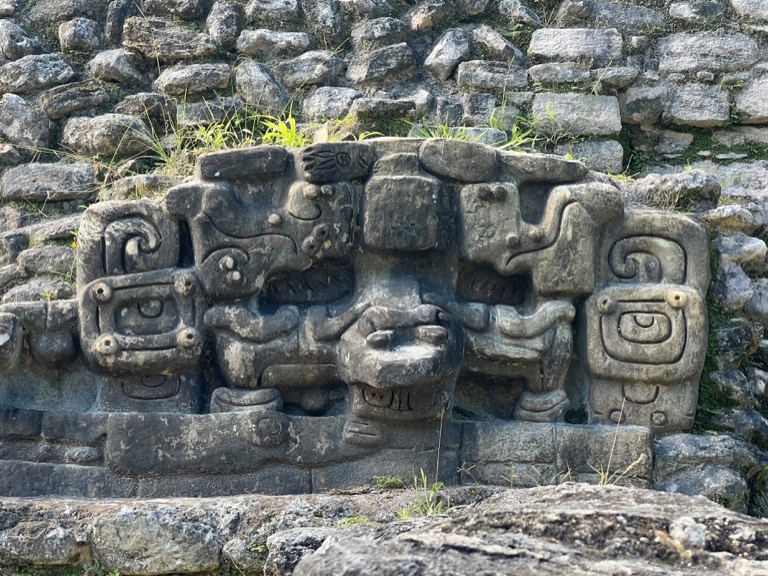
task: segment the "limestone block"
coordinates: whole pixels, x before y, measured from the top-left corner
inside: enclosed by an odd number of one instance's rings
[[[236,49],[240,52],[251,56],[263,58],[267,57],[294,56],[306,51],[310,45],[310,39],[308,34],[301,32],[281,32],[263,29],[243,30],[237,39]]]
[[[589,141],[557,146],[554,153],[563,155],[568,154],[573,158],[582,162],[589,168],[595,170],[612,174],[620,174],[623,170],[623,148],[620,143],[614,140],[607,140],[603,141]]]
[[[407,39],[408,31],[408,27],[406,23],[399,19],[390,17],[382,17],[363,21],[356,25],[352,30],[352,40],[356,51],[361,52],[368,51],[388,45],[401,43]]]
[[[136,67],[136,62],[137,58],[135,53],[124,49],[116,49],[101,52],[88,62],[87,67],[90,75],[100,79],[111,81],[115,81],[125,85],[130,86],[142,83],[144,79],[143,76]]]
[[[715,0],[698,0],[691,2],[673,2],[669,7],[669,13],[671,17],[693,23],[697,23],[711,21],[721,16],[725,10],[725,6],[722,3]]]
[[[664,120],[676,124],[708,128],[728,123],[730,118],[729,97],[728,91],[716,86],[704,84],[686,84],[672,89],[668,106],[664,113]]]
[[[250,0],[245,7],[245,15],[249,22],[254,22],[268,24],[275,24],[279,22],[289,21],[293,21],[297,19],[299,14],[297,0]]]
[[[60,43],[62,51],[66,52],[70,51],[91,52],[98,48],[99,44],[99,23],[93,20],[86,18],[74,18],[76,19],[61,23],[58,30]]]
[[[13,62],[0,66],[0,92],[4,93],[9,92],[20,94],[47,88],[65,83],[71,80],[76,74],[60,54],[44,54],[42,55],[27,55]]]
[[[208,34],[218,46],[224,49],[231,49],[237,40],[242,26],[243,14],[242,7],[238,4],[224,0],[217,0],[213,5],[206,19],[206,23],[205,28]]]
[[[534,96],[532,112],[534,119],[538,119],[537,129],[548,133],[561,134],[606,136],[617,135],[621,129],[621,120],[618,101],[615,96],[605,96],[585,95],[573,93],[539,93]]]
[[[302,115],[306,120],[313,121],[320,121],[324,119],[342,118],[348,114],[353,102],[358,98],[362,97],[362,93],[351,88],[335,87],[320,87],[306,98],[303,103]]]
[[[518,63],[523,63],[524,59],[522,52],[497,31],[493,28],[487,25],[480,25],[472,30],[470,38],[473,53],[485,58],[496,61],[513,60]]]
[[[529,48],[530,57],[559,61],[587,60],[604,66],[619,61],[623,55],[623,43],[621,34],[616,29],[593,29],[585,28],[563,29],[544,28],[534,31]]]
[[[128,17],[125,22],[123,30],[123,48],[141,53],[147,58],[156,59],[162,62],[169,62],[202,58],[213,54],[217,51],[217,46],[211,37],[171,23],[165,20],[154,18],[148,18]]]
[[[238,94],[248,104],[271,114],[280,114],[288,104],[288,96],[283,88],[274,78],[267,68],[249,59],[244,61],[235,68],[235,80]]]
[[[347,78],[352,82],[362,84],[377,82],[390,82],[409,77],[414,74],[416,65],[412,51],[405,42],[376,49],[368,53],[355,55],[347,67]]]
[[[16,24],[9,20],[0,20],[0,52],[7,60],[17,60],[25,56],[39,54],[43,53],[43,47],[39,40],[28,36],[26,32]]]
[[[96,108],[109,100],[109,93],[94,82],[85,82],[64,85],[47,90],[39,96],[38,102],[43,112],[51,119],[61,119],[74,112]]]
[[[438,39],[424,63],[424,67],[427,71],[435,76],[442,81],[447,80],[453,72],[460,61],[468,58],[470,49],[469,40],[469,36],[461,28],[455,28],[447,31]]]
[[[507,93],[529,86],[525,69],[511,63],[475,60],[459,64],[457,75],[458,84],[462,90],[476,92],[490,92],[503,98]]]
[[[312,85],[321,85],[332,82],[334,78],[340,74],[343,68],[341,60],[334,52],[327,50],[306,51],[296,58],[275,64],[272,68],[274,74],[286,88],[291,89]]]
[[[766,104],[764,95],[768,89],[768,77],[763,76],[758,78],[747,81],[742,90],[736,92],[734,103],[737,111],[740,115],[739,120],[742,123],[755,124],[764,124],[768,123],[768,106]]]
[[[231,69],[229,64],[221,64],[194,64],[183,66],[176,66],[164,69],[153,84],[154,89],[163,94],[174,96],[183,96],[225,89],[230,85]]]
[[[0,100],[0,132],[6,141],[12,144],[24,147],[39,148],[46,148],[48,143],[49,129],[49,124],[45,116],[28,105],[24,99],[14,94],[4,94]]]
[[[731,0],[731,4],[738,14],[751,18],[762,20],[768,20],[768,7],[758,0]]]
[[[629,87],[625,92],[620,94],[619,99],[622,121],[631,124],[651,125],[657,122],[667,106],[669,91],[666,86],[650,86],[637,85]]]
[[[679,33],[662,38],[659,42],[658,46],[660,57],[659,72],[664,75],[682,72],[691,72],[701,70],[707,70],[715,72],[728,72],[747,68],[756,62],[759,57],[759,49],[754,39],[742,34],[728,34],[720,32],[700,32],[696,33]]]
[[[68,120],[64,127],[61,140],[63,145],[82,156],[89,157],[98,155],[111,156],[116,158],[140,154],[152,148],[153,144],[152,138],[145,125],[138,119],[133,116],[113,113],[100,115],[92,118],[84,117],[73,117]]]
[[[5,201],[19,200],[28,200],[33,202],[60,201],[91,197],[95,191],[95,180],[92,166],[87,163],[76,163],[72,164],[60,163],[47,164],[43,163],[30,163],[7,170],[0,179],[0,194]]]

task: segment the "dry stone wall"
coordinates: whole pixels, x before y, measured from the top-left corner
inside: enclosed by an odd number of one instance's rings
[[[0,360],[7,368],[0,385],[3,451],[15,472],[2,478],[35,478],[34,466],[49,467],[45,480],[7,483],[5,493],[66,493],[74,488],[66,475],[72,463],[88,470],[82,493],[147,494],[197,493],[190,478],[121,480],[103,472],[105,454],[121,458],[121,473],[135,474],[147,444],[137,443],[135,460],[105,439],[132,425],[115,414],[151,399],[177,412],[242,402],[225,392],[197,389],[248,378],[233,365],[220,374],[221,361],[203,360],[204,376],[177,372],[175,378],[107,386],[93,385],[91,368],[113,369],[101,364],[98,349],[111,350],[90,318],[103,310],[96,304],[83,316],[83,294],[114,269],[96,271],[88,261],[114,219],[146,219],[164,236],[178,238],[176,253],[158,252],[154,263],[132,268],[131,258],[152,246],[153,239],[138,240],[119,260],[136,273],[203,266],[200,248],[212,239],[194,228],[206,195],[192,184],[192,205],[177,191],[161,206],[147,199],[116,210],[96,200],[155,198],[191,178],[197,164],[197,180],[236,179],[247,166],[250,175],[268,173],[273,160],[232,153],[222,165],[195,160],[200,151],[259,140],[252,115],[292,116],[317,144],[376,131],[389,135],[443,135],[558,153],[606,173],[651,173],[638,182],[581,174],[571,182],[601,181],[620,196],[628,216],[594,225],[601,235],[596,261],[613,263],[612,246],[649,233],[649,225],[632,211],[639,205],[687,211],[710,231],[713,281],[708,298],[710,331],[699,397],[697,429],[727,432],[734,437],[667,436],[656,443],[657,469],[644,468],[636,477],[672,491],[705,492],[743,511],[759,491],[753,471],[766,463],[768,347],[761,328],[768,323],[766,263],[768,111],[763,94],[768,86],[768,14],[760,1],[736,0],[612,2],[600,0],[431,0],[423,3],[398,0],[105,1],[7,0],[0,2],[0,165],[0,282],[3,334],[22,334],[3,343]],[[610,404],[625,418],[620,399],[633,397],[643,407],[644,395],[599,385],[628,369],[594,359],[587,320],[574,319],[583,367],[567,381],[583,383],[567,390],[574,408],[568,420],[582,423],[590,406]],[[431,162],[410,143],[406,155],[367,183],[386,203],[396,201],[385,179],[403,170],[428,185],[444,178],[478,184],[456,164],[428,177],[421,173]],[[557,451],[523,456],[515,451],[489,466],[485,481],[499,480],[507,462],[520,461],[538,474],[563,473]],[[699,363],[680,385],[687,424],[669,426],[638,407],[643,423],[667,432],[691,427],[697,393]],[[231,284],[240,262],[232,255],[232,266],[206,272],[205,301],[244,298]],[[705,294],[708,268],[702,257],[676,281],[665,270],[652,272],[664,282]],[[574,305],[599,315],[613,313],[589,288],[567,294]],[[199,298],[180,292],[173,302],[190,327],[200,324]],[[669,241],[697,243],[698,227],[669,216]],[[241,325],[236,307],[208,320],[214,332]],[[376,242],[397,253],[408,238],[381,227]],[[646,451],[642,432],[628,432],[628,464]],[[598,266],[597,279],[611,301],[616,268]],[[308,490],[309,476],[288,474],[279,492]],[[189,356],[214,349],[203,332],[191,334]],[[187,277],[176,273],[150,281],[170,292]],[[442,230],[423,229],[423,245],[442,246]],[[464,444],[448,435],[443,450],[457,460]],[[720,458],[731,439],[744,459]],[[664,463],[684,460],[689,451],[698,455],[685,468]],[[706,327],[699,322],[689,333],[705,342]],[[235,238],[246,224],[232,221],[228,235]],[[177,433],[188,433],[184,418],[176,416]],[[252,475],[251,464],[234,464],[232,469]],[[717,488],[704,487],[703,477],[718,477]],[[268,404],[276,398],[258,397],[245,403]],[[159,318],[149,304],[142,317]],[[381,144],[376,159],[393,153]],[[244,484],[233,484],[229,492],[245,491]],[[424,453],[437,448],[430,437]],[[363,176],[343,173],[344,182]],[[582,459],[584,474],[593,462]]]

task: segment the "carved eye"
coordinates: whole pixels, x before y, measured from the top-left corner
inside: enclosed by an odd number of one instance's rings
[[[106,302],[110,300],[112,295],[112,289],[107,283],[103,282],[99,282],[94,284],[92,288],[92,295],[93,299],[99,302]]]
[[[316,254],[319,250],[321,245],[320,241],[313,237],[306,237],[302,243],[302,252],[308,255],[312,256]]]
[[[341,167],[345,167],[349,165],[351,162],[351,157],[346,153],[341,152],[343,153],[338,153],[336,156],[336,160],[337,164]]]

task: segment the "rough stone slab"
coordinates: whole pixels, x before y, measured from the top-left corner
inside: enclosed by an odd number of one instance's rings
[[[29,55],[10,63],[0,66],[0,93],[10,92],[20,94],[43,89],[69,82],[75,75],[73,70],[62,56],[58,54],[45,54],[43,55]]]
[[[591,79],[590,68],[587,64],[579,62],[559,62],[557,63],[547,63],[535,65],[528,68],[528,74],[531,80],[546,85],[557,83],[566,83],[585,82]]]
[[[29,106],[23,98],[14,94],[4,94],[0,100],[0,135],[9,143],[28,148],[47,148],[49,132],[49,124],[47,118],[43,114]]]
[[[765,95],[768,94],[768,76],[761,76],[761,77],[747,81],[743,88],[736,93],[734,101],[740,123],[755,124],[768,124],[768,102]]]
[[[169,498],[188,497],[192,498],[226,496],[241,494],[261,493],[275,495],[298,494],[308,494],[313,490],[312,475],[310,470],[282,465],[265,464],[259,467],[258,471],[250,473],[232,474],[173,475],[164,477],[144,477],[139,480],[135,496],[142,498]]]
[[[0,437],[5,438],[34,438],[40,435],[43,412],[31,410],[20,410],[8,408],[2,408],[0,411]]]
[[[39,54],[43,53],[43,47],[38,39],[29,37],[25,31],[10,20],[0,20],[0,53],[8,60],[16,60],[28,55]]]
[[[41,277],[33,278],[26,282],[7,291],[0,300],[3,304],[19,302],[38,302],[69,299],[74,297],[74,291],[72,285],[57,278]]]
[[[187,102],[176,105],[175,117],[177,126],[183,127],[192,126],[196,127],[201,126],[206,126],[220,122],[233,118],[236,114],[243,112],[245,108],[245,104],[242,99],[227,97],[216,99],[205,99],[199,102]]]
[[[189,522],[172,507],[160,507],[152,512],[128,509],[122,510],[113,517],[100,519],[93,523],[93,554],[99,564],[125,574],[157,574],[209,572],[218,568],[221,544],[212,527],[200,522]]]
[[[589,169],[612,174],[620,174],[623,170],[623,148],[620,143],[614,140],[595,141],[577,142],[565,145],[560,145],[555,148],[555,153],[563,155],[569,154],[571,158],[584,163]]]
[[[106,493],[114,497],[133,497],[136,493],[135,481],[116,477],[104,468],[90,465],[37,463],[14,461],[0,461],[0,493],[8,497],[15,497],[62,496],[86,498],[102,498]]]
[[[95,108],[109,101],[109,93],[94,82],[83,82],[59,86],[48,90],[39,96],[38,102],[43,112],[51,119],[61,119],[77,111]]]
[[[231,75],[231,67],[227,64],[221,63],[219,64],[195,64],[166,68],[153,83],[154,89],[164,94],[174,96],[183,96],[225,89],[229,86]]]
[[[130,115],[110,113],[91,118],[78,116],[70,118],[65,124],[61,139],[62,146],[84,157],[97,157],[114,158],[130,156],[145,152],[153,147],[153,140],[144,123]]]
[[[414,74],[416,70],[416,64],[412,50],[405,42],[374,50],[370,52],[354,56],[347,69],[347,77],[351,82],[363,84],[378,82],[399,80]]]
[[[249,22],[267,23],[271,24],[277,22],[293,21],[297,19],[299,15],[297,0],[250,0],[245,7],[245,15]]]
[[[495,462],[509,465],[518,463],[525,464],[534,464],[553,465],[555,461],[555,435],[554,424],[516,421],[505,422],[465,422],[462,452],[462,458],[464,462],[480,463]]]
[[[99,33],[100,23],[88,18],[79,17],[71,20],[60,23],[58,29],[59,43],[63,52],[92,52],[98,48],[100,42],[99,37]]]
[[[106,427],[108,415],[107,413],[83,413],[61,412],[43,412],[40,434],[43,438],[51,440],[77,444],[84,444],[88,446],[97,446],[105,439],[107,431]]]
[[[284,86],[291,90],[306,86],[330,83],[343,71],[343,63],[335,52],[327,50],[315,50],[305,52],[297,57],[286,61],[282,61],[272,66],[272,71]]]
[[[760,52],[757,42],[751,37],[741,34],[727,34],[719,32],[701,32],[697,33],[679,33],[662,38],[657,45],[660,56],[659,73],[666,74],[707,70],[714,72],[726,72],[744,69],[755,63],[759,58]]]
[[[59,163],[50,164],[40,163],[31,163],[8,169],[0,179],[0,197],[6,201],[22,201],[39,202],[72,200],[90,197],[97,191],[93,167],[88,163],[77,163],[73,164]]]
[[[45,274],[53,274],[65,276],[74,274],[75,252],[71,247],[67,246],[43,245],[45,246],[35,246],[20,253],[17,259],[18,266],[28,274],[32,275]]]
[[[240,52],[250,56],[259,57],[270,57],[293,56],[305,51],[310,47],[310,36],[303,32],[283,32],[266,29],[258,29],[256,30],[243,30],[237,40],[236,48]]]
[[[18,562],[31,563],[40,566],[53,566],[70,564],[78,559],[80,549],[76,532],[53,523],[33,521],[21,521],[14,526],[12,535],[4,531],[0,532],[0,558],[6,562]]]
[[[725,12],[725,7],[721,2],[714,0],[699,0],[690,2],[673,2],[669,7],[669,11],[670,17],[686,21],[692,23],[698,23],[709,22],[721,16]]]
[[[541,93],[535,95],[532,110],[533,117],[539,121],[538,128],[544,132],[577,135],[592,135],[596,136],[617,135],[621,129],[621,119],[618,101],[615,96],[604,96],[586,95],[574,93]],[[549,117],[551,113],[554,117],[554,121]]]
[[[408,31],[408,27],[405,22],[399,19],[390,17],[382,17],[364,21],[354,26],[352,30],[352,40],[356,51],[361,52],[368,51],[388,45],[401,43],[407,39]]]
[[[693,126],[707,128],[725,124],[730,120],[729,97],[728,91],[718,86],[703,84],[686,84],[675,88],[671,91],[669,104],[664,114],[664,120],[673,124]]]
[[[159,60],[163,62],[196,59],[212,55],[216,52],[217,46],[210,36],[193,31],[160,19],[131,17],[125,21],[123,32],[123,47],[143,54],[146,58]]]
[[[144,79],[142,75],[136,66],[138,58],[136,53],[120,48],[122,49],[107,50],[99,53],[91,60],[87,64],[87,69],[90,75],[94,77],[109,81],[114,81],[127,86],[132,86],[143,83]]]
[[[288,154],[284,148],[276,146],[259,146],[252,148],[229,150],[204,154],[198,159],[197,170],[200,177],[210,179],[218,178],[226,180],[253,175],[261,175],[276,174],[284,171],[288,158]]]
[[[659,120],[667,105],[669,96],[669,89],[665,85],[655,86],[633,85],[619,95],[619,99],[622,122],[629,124],[650,125],[654,124]]]
[[[731,4],[738,14],[750,18],[762,20],[768,20],[768,6],[760,0],[730,0]]]
[[[479,55],[484,59],[497,60],[513,60],[518,63],[522,64],[524,60],[522,52],[497,31],[493,28],[484,24],[473,29],[470,38],[473,52]]]
[[[446,81],[451,75],[460,61],[465,60],[469,57],[470,48],[469,37],[463,29],[459,28],[446,30],[438,39],[423,64],[424,69],[442,81]]]
[[[458,84],[461,89],[467,91],[488,92],[503,97],[509,92],[527,88],[528,82],[526,70],[516,65],[502,62],[476,61],[459,63],[457,75]]]
[[[352,88],[336,87],[320,87],[310,95],[304,99],[302,113],[304,119],[310,121],[317,121],[325,119],[341,118],[347,115],[354,101],[358,98],[362,97],[362,93]]]
[[[245,102],[256,107],[260,111],[276,114],[282,113],[288,104],[289,99],[283,88],[274,78],[267,68],[249,58],[237,66],[235,70],[235,78],[238,95],[242,97]]]
[[[618,62],[623,56],[623,42],[621,34],[615,29],[592,29],[588,28],[558,29],[545,28],[534,31],[529,48],[529,55],[533,58],[538,58],[560,61],[570,61],[583,59],[606,65],[610,62]]]

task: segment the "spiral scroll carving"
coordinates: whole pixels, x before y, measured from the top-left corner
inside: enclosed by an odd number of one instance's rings
[[[615,243],[610,252],[609,259],[610,269],[613,275],[619,280],[635,283],[660,283],[681,284],[685,282],[686,268],[686,257],[683,248],[676,242],[664,238],[648,236],[636,236],[622,239]]]

